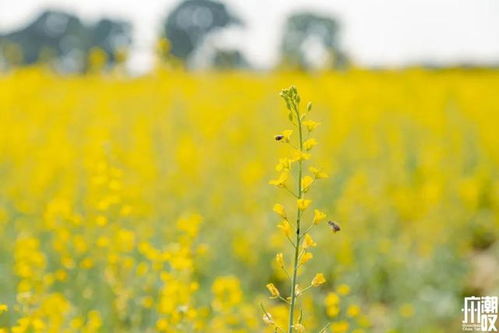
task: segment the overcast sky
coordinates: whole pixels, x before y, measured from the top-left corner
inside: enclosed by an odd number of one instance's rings
[[[246,23],[245,29],[231,30],[224,35],[221,43],[242,49],[250,62],[260,67],[272,66],[277,60],[279,42],[286,17],[291,13],[305,9],[335,16],[342,22],[342,46],[356,63],[363,65],[397,66],[420,62],[448,63],[472,62],[486,64],[499,64],[499,0],[225,0],[228,7]],[[43,9],[49,7],[73,11],[89,22],[108,16],[130,20],[134,28],[134,47],[131,62],[136,69],[145,69],[151,64],[152,56],[151,48],[158,33],[160,24],[168,12],[180,0],[0,0],[0,31],[4,32],[18,27],[34,17]]]

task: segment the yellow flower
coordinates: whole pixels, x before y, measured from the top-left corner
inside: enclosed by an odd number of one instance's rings
[[[42,331],[46,331],[46,324],[41,319],[37,318],[36,318],[32,320],[31,324],[34,329],[35,332]]]
[[[326,218],[326,214],[321,211],[317,209],[315,209],[314,212],[313,222],[316,226],[320,222]]]
[[[4,304],[0,304],[0,314],[2,314],[4,312],[8,311],[8,306]]]
[[[309,252],[305,252],[302,256],[300,260],[300,264],[302,265],[304,264],[313,258],[313,254]]]
[[[269,184],[274,185],[278,187],[285,187],[285,182],[288,180],[289,176],[289,172],[287,171],[283,171],[285,172],[281,172],[278,178],[269,181]]]
[[[275,204],[273,207],[273,211],[278,214],[278,215],[284,219],[287,219],[287,216],[283,205],[279,204]]]
[[[312,200],[304,199],[298,199],[297,202],[297,207],[301,210],[303,211],[304,210],[310,205],[311,201]]]
[[[283,159],[279,159],[279,163],[277,164],[275,168],[277,172],[289,171],[289,170],[291,166],[291,162],[290,160],[286,158],[281,158]]]
[[[325,305],[328,306],[338,305],[340,301],[340,300],[339,296],[335,293],[333,292],[329,292],[325,299]]]
[[[349,323],[345,321],[340,321],[331,324],[331,331],[334,333],[343,333],[348,331],[349,327]]]
[[[92,259],[90,258],[86,258],[82,260],[80,264],[80,267],[84,269],[89,269],[93,267],[94,263]]]
[[[98,226],[105,226],[108,222],[107,218],[104,216],[100,215],[96,217],[96,222]]]
[[[237,305],[241,303],[243,295],[240,286],[240,282],[238,278],[233,276],[224,276],[216,278],[212,285],[212,290],[214,297],[212,304],[213,307],[218,310],[223,310],[230,309]],[[171,301],[165,298],[165,304],[171,305]],[[199,286],[195,285],[193,287],[197,288]]]
[[[293,158],[290,160],[295,161],[306,160],[310,159],[310,154],[308,153],[302,152],[298,150],[296,150],[293,155]]]
[[[168,329],[169,328],[168,321],[165,319],[160,319],[156,321],[156,328],[160,331],[164,331]]]
[[[312,286],[317,287],[325,283],[327,281],[322,273],[317,273],[313,279],[311,283]]]
[[[280,292],[279,291],[275,286],[273,283],[270,283],[266,285],[267,288],[271,294],[272,295],[271,298],[276,298],[280,296]]]
[[[291,234],[291,226],[287,220],[283,220],[277,227],[283,231],[285,235],[289,237]]]
[[[315,247],[317,244],[308,233],[304,236],[303,247],[305,249],[311,247]]]
[[[302,124],[306,127],[309,132],[313,131],[316,127],[320,125],[320,123],[311,120],[307,120],[302,122]]]
[[[80,317],[75,317],[75,318],[71,320],[69,324],[72,329],[76,331],[84,325],[84,320]]]
[[[101,236],[97,239],[96,244],[99,247],[104,247],[108,246],[110,242],[109,238],[108,238],[104,236]]]
[[[316,144],[317,146],[317,141],[313,138],[309,138],[311,139],[306,140],[303,144],[304,149],[307,151],[311,150]]]
[[[292,130],[284,130],[283,132],[282,130],[283,141],[288,142],[290,141],[290,138],[293,132]]]
[[[348,295],[350,292],[350,287],[346,284],[342,284],[338,286],[336,290],[340,295]]]
[[[335,317],[339,314],[340,310],[339,306],[335,305],[332,305],[326,308],[326,312],[329,317]]]
[[[360,310],[359,306],[352,304],[347,309],[347,316],[352,318],[356,317],[360,314]]]
[[[330,317],[336,317],[339,313],[340,310],[339,305],[340,300],[339,296],[335,293],[331,291],[326,297],[324,301],[326,308],[327,315]]]
[[[283,268],[284,266],[284,262],[283,253],[278,253],[276,256],[276,261],[279,266],[279,267]]]
[[[309,167],[309,171],[313,174],[316,179],[324,179],[329,177],[328,174],[315,167]]]
[[[303,191],[306,192],[308,191],[310,186],[313,182],[314,180],[313,178],[309,176],[304,176],[306,177],[303,177],[301,182],[302,182],[301,186],[302,186]]]

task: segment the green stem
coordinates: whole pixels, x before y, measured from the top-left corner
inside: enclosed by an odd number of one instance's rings
[[[291,287],[291,301],[289,311],[289,316],[288,333],[293,333],[294,317],[294,312],[296,301],[296,295],[297,273],[298,269],[299,255],[301,236],[300,232],[301,214],[301,210],[297,207],[296,232],[296,238],[293,271]],[[299,147],[300,153],[303,152],[303,138],[301,118],[296,105],[294,105],[294,109],[297,119],[297,124],[299,132]],[[303,162],[300,157],[298,168],[298,189],[297,191],[298,195],[298,199],[302,199],[303,197],[302,185],[301,182],[303,170]]]

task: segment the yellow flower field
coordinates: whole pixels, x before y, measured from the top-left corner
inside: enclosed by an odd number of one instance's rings
[[[273,138],[287,127],[286,110],[278,91],[294,83],[305,101],[313,101],[312,117],[318,122],[312,158],[330,177],[316,184],[306,197],[342,227],[336,234],[325,223],[317,225],[307,243],[315,249],[300,277],[315,284],[301,299],[304,332],[317,332],[329,322],[327,332],[444,332],[460,330],[462,300],[464,294],[497,295],[496,273],[484,273],[475,257],[498,262],[499,198],[499,135],[499,72],[491,70],[457,70],[353,71],[338,73],[190,73],[160,70],[147,76],[132,79],[118,75],[57,76],[37,67],[4,74],[0,82],[0,332],[274,332],[260,304],[285,328],[288,308],[272,297],[265,285],[287,291],[287,277],[279,268],[279,252],[287,259],[292,255],[273,209],[275,203],[289,204],[286,194],[268,183],[276,176],[275,165],[286,149]]]

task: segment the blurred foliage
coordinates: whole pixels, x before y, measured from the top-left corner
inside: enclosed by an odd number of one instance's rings
[[[61,11],[47,10],[25,27],[11,33],[0,35],[0,57],[7,66],[18,65],[30,65],[38,62],[49,63],[62,72],[82,72],[96,66],[95,60],[101,67],[125,61],[123,57],[131,41],[131,26],[126,22],[103,19],[92,25],[85,25],[78,17]],[[95,55],[100,52],[100,56]]]
[[[187,62],[201,45],[208,34],[233,24],[241,24],[240,20],[231,14],[223,3],[209,0],[187,0],[180,3],[168,16],[165,21],[163,31],[163,37],[167,39],[171,45],[170,53],[185,62]]]
[[[462,297],[466,293],[496,295],[498,283],[499,144],[497,134],[499,73],[495,71],[422,71],[384,72],[352,71],[308,76],[301,73],[250,74],[236,73],[195,75],[173,71],[158,71],[146,77],[128,79],[91,75],[61,78],[39,68],[16,70],[0,78],[0,229],[0,305],[0,327],[15,327],[14,332],[266,332],[259,306],[263,301],[278,323],[287,317],[286,307],[267,299],[266,283],[272,280],[279,289],[287,279],[274,261],[274,253],[285,246],[272,206],[285,197],[267,183],[274,177],[275,156],[284,156],[285,148],[273,139],[285,124],[286,111],[276,92],[294,82],[305,100],[314,100],[313,117],[321,123],[313,159],[331,175],[310,194],[314,203],[341,224],[342,231],[333,238],[326,225],[312,234],[318,246],[302,277],[309,282],[317,270],[324,272],[327,283],[303,296],[304,325],[311,333],[331,321],[330,332],[447,332],[460,330]]]
[[[212,66],[216,69],[224,70],[229,69],[240,69],[249,68],[249,64],[241,52],[237,50],[217,50],[213,58],[213,64]]]
[[[93,71],[100,71],[125,62],[131,42],[131,25],[127,22],[105,18],[92,25],[85,24],[76,16],[63,11],[46,10],[26,26],[18,30],[0,36],[0,69],[39,63],[44,63],[61,73],[79,73]],[[215,69],[238,69],[251,67],[241,50],[212,46],[208,38],[231,26],[242,25],[242,21],[231,12],[224,3],[210,0],[186,0],[179,3],[168,15],[164,21],[158,39],[156,52],[163,63],[172,68],[185,67],[193,69],[203,67],[195,58]],[[339,25],[336,19],[307,12],[295,14],[289,17],[286,23],[281,43],[281,68],[306,70],[315,69],[345,69],[349,63],[347,57],[339,45]]]
[[[339,24],[336,19],[311,13],[304,12],[291,15],[287,20],[281,45],[282,66],[305,70],[310,69],[315,66],[330,68],[345,68],[347,64],[347,58],[343,51],[341,51],[339,44],[339,35],[340,29]],[[311,52],[325,52],[325,59],[321,59],[315,60],[316,65],[311,57]]]

